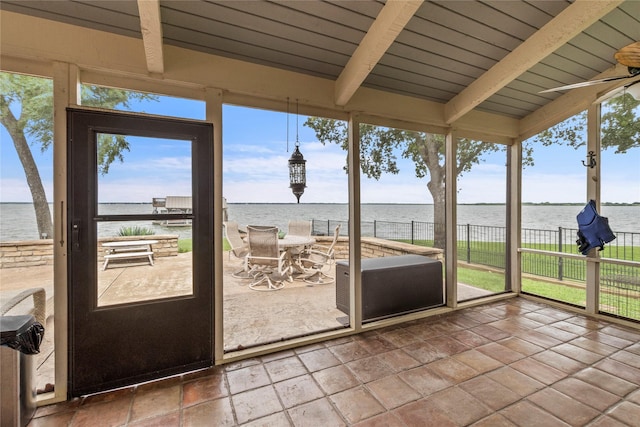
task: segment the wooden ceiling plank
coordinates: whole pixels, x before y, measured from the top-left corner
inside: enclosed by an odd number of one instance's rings
[[[148,71],[151,73],[163,74],[164,72],[163,42],[161,25],[159,0],[137,0],[140,18],[140,23]]]
[[[335,83],[335,104],[342,106],[346,105],[356,91],[415,13],[422,4],[422,0],[413,0],[401,1],[388,1],[374,22]]]
[[[564,10],[542,28],[521,44],[445,105],[445,120],[449,125],[459,119],[506,85],[584,30],[622,3],[622,0],[604,0],[597,2],[586,0],[577,0]]]

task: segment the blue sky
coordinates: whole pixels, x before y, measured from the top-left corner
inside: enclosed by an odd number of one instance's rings
[[[288,162],[296,140],[296,122],[295,107],[293,103],[288,118],[289,151],[287,151],[287,114],[233,106],[224,106],[223,141],[223,177],[224,195],[230,203],[247,202],[273,202],[292,203],[296,200],[288,187]],[[155,140],[131,138],[131,152],[126,154],[124,163],[113,164],[108,175],[99,178],[99,197],[101,202],[150,202],[152,197],[189,194],[190,190],[189,145],[183,141]],[[535,166],[526,168],[523,173],[523,202],[583,202],[585,198],[585,167],[580,163],[587,158],[585,150],[557,146],[535,148]],[[316,140],[314,132],[303,125],[307,117],[297,117],[300,149],[307,161],[307,188],[300,202],[343,203],[348,202],[347,177],[343,169],[346,154],[336,145],[323,146]],[[400,158],[398,153],[400,171],[399,175],[385,175],[378,181],[361,178],[361,198],[363,203],[433,203],[424,179],[416,179],[412,162]],[[506,155],[501,151],[487,157],[458,181],[458,203],[503,203],[505,199]],[[617,202],[640,202],[640,148],[623,155],[605,152],[602,157],[602,201]],[[6,130],[2,127],[0,131],[0,202],[31,202],[21,165]],[[149,113],[203,119],[205,114],[204,103],[161,96],[160,101],[135,105],[137,110]],[[52,200],[52,150],[43,153],[34,148],[34,153],[49,199]]]

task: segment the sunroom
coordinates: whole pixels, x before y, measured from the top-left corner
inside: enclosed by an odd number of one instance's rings
[[[640,286],[638,203],[640,199],[640,149],[637,125],[640,78],[640,3],[635,1],[309,1],[4,1],[0,4],[2,85],[23,74],[45,82],[52,105],[48,171],[41,170],[51,231],[19,240],[48,254],[30,264],[10,265],[8,252],[18,248],[4,210],[2,216],[2,292],[12,296],[23,289],[16,278],[46,289],[51,329],[51,386],[37,396],[40,407],[114,389],[147,391],[140,383],[180,377],[180,418],[187,425],[187,387],[211,374],[227,387],[214,413],[230,415],[231,425],[282,415],[283,425],[294,425],[304,404],[344,425],[391,416],[409,424],[421,400],[440,392],[433,415],[463,426],[501,416],[522,425],[517,412],[526,403],[563,422],[576,421],[545,406],[552,393],[571,395],[563,387],[605,374],[624,380],[625,388],[603,390],[620,398],[599,408],[582,401],[594,414],[588,421],[611,417],[625,423],[625,415],[605,413],[615,407],[638,414]],[[259,293],[231,275],[243,263],[226,247],[225,223],[276,225],[282,231],[292,219],[311,220],[316,243],[328,243],[339,224],[333,284],[310,286],[289,281],[281,291]],[[442,265],[441,303],[368,319],[364,265],[368,259],[417,253]],[[498,380],[506,368],[544,384],[524,395],[500,382],[516,398],[496,408],[484,401],[474,416],[456,418],[447,401],[476,394],[475,377],[451,375],[455,363]],[[582,255],[576,244],[576,216],[590,199],[609,221],[617,239]],[[188,221],[189,250],[182,252],[179,226],[155,235],[113,238],[113,230],[162,221]],[[359,382],[339,390],[322,384],[321,355],[331,356]],[[288,159],[297,147],[306,158],[306,187],[298,205],[290,190]],[[373,352],[373,340],[377,357],[400,350],[417,361],[415,366],[398,359],[367,365],[345,347],[360,345]],[[170,213],[149,210],[153,197],[190,196],[192,209]],[[280,406],[247,411],[241,400],[265,386]],[[113,241],[126,242],[145,262],[120,268]],[[443,386],[435,390],[412,381],[409,372],[429,366]],[[253,367],[265,367],[267,382],[256,388],[237,386]],[[3,162],[2,205],[26,201],[19,199]],[[441,346],[433,359],[408,350],[418,340]],[[338,267],[345,269],[346,308],[337,310]],[[491,364],[481,368],[462,356],[482,346]],[[3,157],[17,165],[10,133],[2,133]],[[350,411],[345,392],[370,404],[371,412]],[[187,166],[189,179],[178,195],[174,169]],[[400,401],[384,395],[385,381],[412,399]],[[3,116],[19,111],[3,86]],[[115,90],[126,93],[129,106],[100,97]],[[292,397],[294,387],[318,389],[303,402]],[[126,181],[117,175],[129,161],[140,173]],[[101,152],[103,137],[114,146],[128,139],[126,149]],[[528,363],[495,350],[499,345],[527,358]],[[559,377],[534,376],[551,367],[567,375]],[[122,288],[104,286],[132,272]],[[589,361],[577,354],[581,348],[602,357]],[[30,133],[31,151],[37,154],[40,142]],[[416,206],[415,212],[397,214],[396,207]],[[308,321],[318,311],[331,321]],[[278,135],[269,134],[269,122],[277,122]],[[271,336],[260,327],[279,325]],[[531,223],[530,212],[542,219]]]

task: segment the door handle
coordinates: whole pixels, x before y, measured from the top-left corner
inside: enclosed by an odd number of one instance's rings
[[[79,251],[81,250],[80,239],[80,221],[75,219],[72,223],[71,237],[72,251]]]

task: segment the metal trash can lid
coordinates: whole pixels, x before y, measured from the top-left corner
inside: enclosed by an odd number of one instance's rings
[[[44,333],[44,328],[40,323],[36,321],[34,316],[30,315],[20,315],[16,316],[0,316],[0,345],[7,346],[27,354],[35,354],[39,353],[39,349]]]

